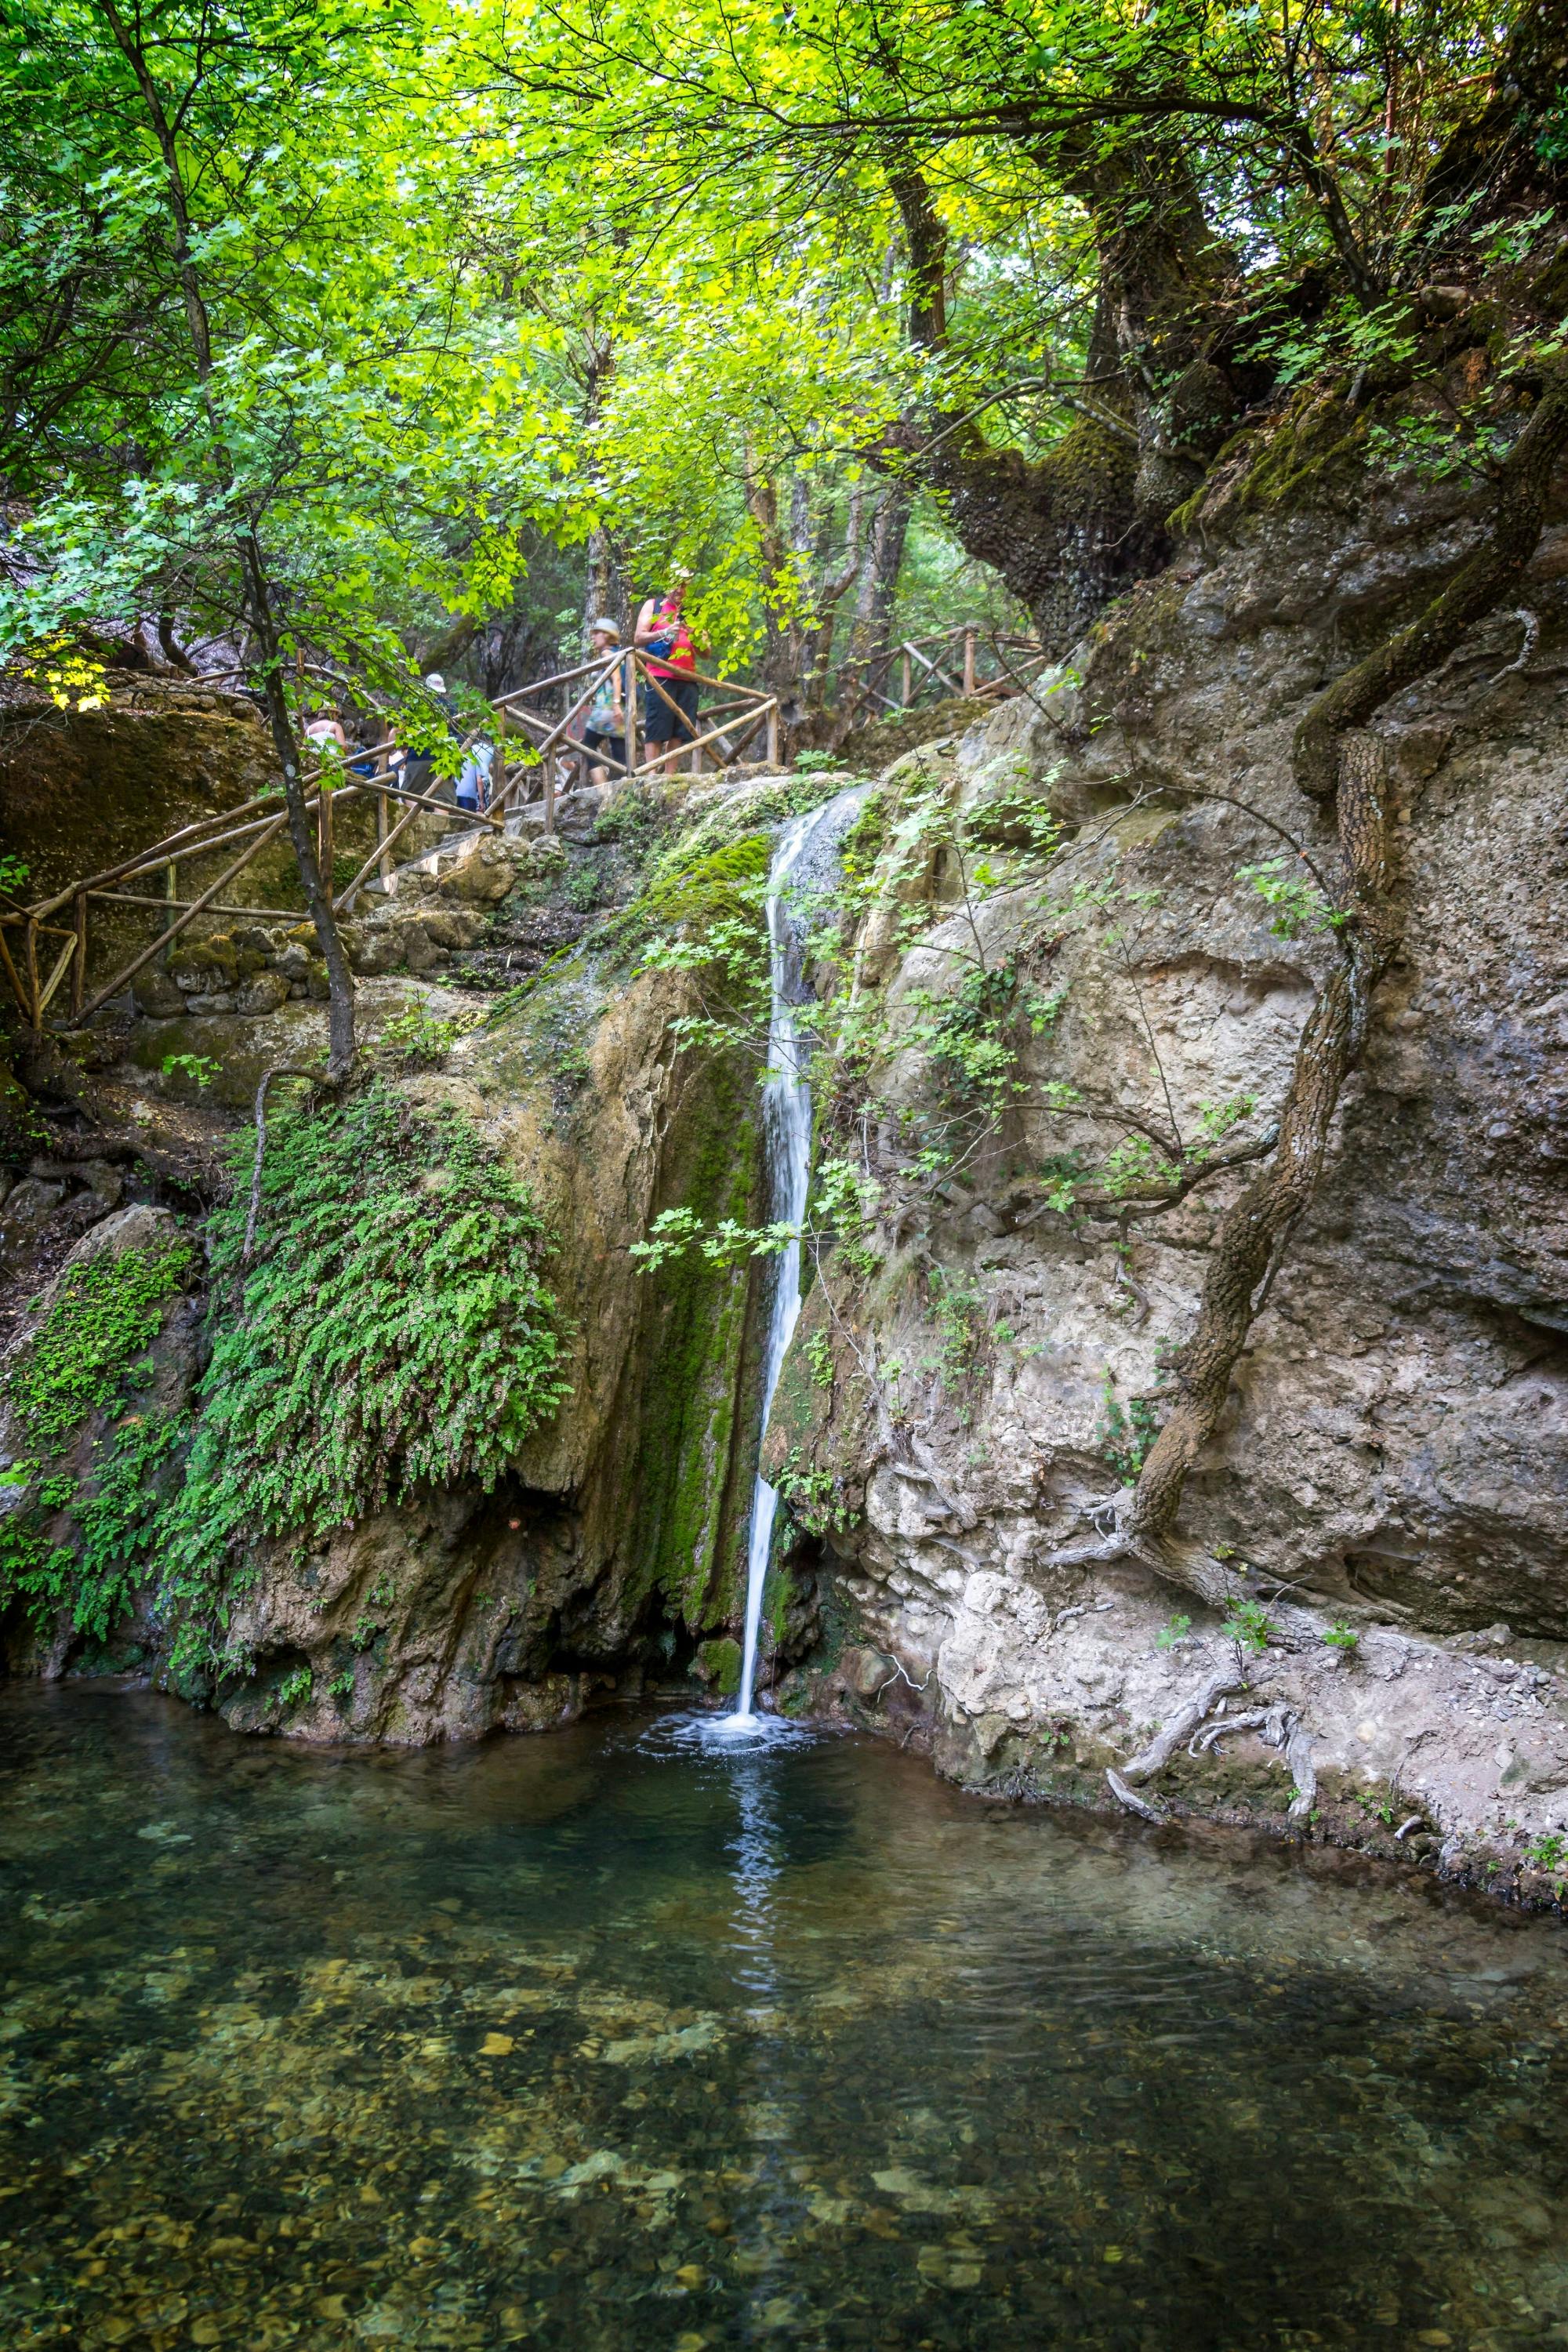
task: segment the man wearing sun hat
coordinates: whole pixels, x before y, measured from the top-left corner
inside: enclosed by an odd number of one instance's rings
[[[626,719],[631,663],[625,657],[607,669],[599,681],[585,717],[584,740],[588,752],[603,751],[618,765],[613,770],[597,764],[590,767],[589,781],[597,785],[622,781],[626,759]],[[590,659],[605,661],[621,643],[618,624],[605,616],[592,620],[588,631]]]

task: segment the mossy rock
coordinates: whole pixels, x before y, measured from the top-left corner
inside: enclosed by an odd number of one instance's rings
[[[721,1696],[732,1696],[739,1691],[743,1655],[741,1644],[730,1635],[709,1638],[697,1645],[693,1669],[704,1682],[716,1685]]]

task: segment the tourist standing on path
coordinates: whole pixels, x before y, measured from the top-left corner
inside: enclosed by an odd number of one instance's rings
[[[673,774],[680,743],[696,740],[699,688],[694,676],[697,646],[681,611],[690,574],[678,570],[669,589],[645,601],[637,615],[633,642],[645,652],[649,682],[644,738],[650,748],[668,742],[674,747],[663,763],[666,772]]]
[[[626,713],[633,687],[631,657],[623,656],[601,678],[585,717],[584,740],[586,751],[605,752],[618,766],[619,772],[589,762],[589,781],[596,786],[623,780],[626,758]],[[602,617],[590,624],[588,654],[593,661],[605,660],[620,645],[620,630],[614,621]]]
[[[347,734],[342,722],[329,712],[318,710],[307,721],[303,730],[304,738],[319,755],[346,752],[348,746]]]
[[[403,782],[410,789],[423,793],[429,792],[436,781],[434,755],[425,751],[410,749],[405,755],[403,771]],[[422,681],[427,694],[433,698],[445,716],[448,734],[455,737],[459,733],[455,702],[447,691],[444,677],[439,672],[427,674]],[[447,791],[452,788],[442,780]]]

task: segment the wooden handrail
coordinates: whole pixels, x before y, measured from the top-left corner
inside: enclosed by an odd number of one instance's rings
[[[508,807],[520,802],[536,768],[542,778],[545,826],[552,825],[556,762],[567,750],[627,780],[655,779],[673,761],[722,744],[730,759],[769,720],[769,758],[775,757],[781,697],[693,668],[677,668],[633,642],[601,654],[496,698],[489,707],[498,723],[495,761],[500,783],[487,809],[459,812],[453,802],[398,782],[388,755],[398,748],[398,737],[342,750],[302,772],[306,815],[313,814],[326,853],[335,808],[374,796],[378,806],[376,847],[333,904],[338,913],[349,908],[378,864],[389,875],[389,850],[423,810],[504,832]],[[89,1019],[201,915],[305,922],[305,911],[231,904],[223,895],[236,877],[278,837],[288,819],[275,785],[232,806],[188,822],[159,840],[29,906],[0,893],[0,970],[25,1018],[37,1028],[69,971],[73,1019]],[[724,696],[700,733],[652,746],[628,739],[626,760],[602,749],[590,751],[569,733],[598,688],[622,660],[668,708],[679,709],[664,679],[684,679]],[[85,988],[89,906],[93,902],[171,913],[174,920],[88,1000]],[[153,872],[242,845],[240,853],[208,887],[192,898],[176,898],[172,870],[167,896],[156,898],[120,887]],[[963,637],[966,676],[972,675],[979,626],[962,624],[844,665],[840,676],[903,656],[907,680],[910,657],[951,688],[953,681],[919,648]],[[525,707],[530,699],[587,678],[587,685],[558,721]],[[531,740],[527,765],[504,757],[508,723],[518,725]],[[64,942],[46,978],[39,969],[39,944],[49,938]],[[468,757],[485,725],[482,719],[456,740],[458,758]],[[980,692],[997,692],[1020,684],[1003,660],[1005,677],[986,680]],[[19,963],[5,938],[7,928],[23,929],[26,950]],[[997,659],[1004,643],[1037,654],[1031,642],[991,634]],[[75,913],[70,930],[47,919],[69,903]],[[396,824],[386,828],[386,803],[405,804]],[[640,734],[634,696],[627,732]]]
[[[220,896],[222,890],[268,840],[281,830],[288,818],[286,810],[277,816],[268,834],[231,865],[212,887],[181,914],[173,925],[132,961],[83,1006],[77,1017],[86,1019],[130,982],[201,912]],[[41,1023],[41,1009],[35,997],[34,1026]]]

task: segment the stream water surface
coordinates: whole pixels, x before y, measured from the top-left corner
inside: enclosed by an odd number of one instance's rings
[[[849,1737],[726,1755],[632,1721],[426,1754],[321,1753],[241,1739],[174,1703],[113,1690],[0,1689],[0,2344],[222,2347],[535,2345],[583,2352],[690,2352],[732,2346],[1255,2352],[1260,2347],[1568,2345],[1566,1984],[1561,1930],[1318,1855],[984,1807],[937,1784],[921,1761]]]

